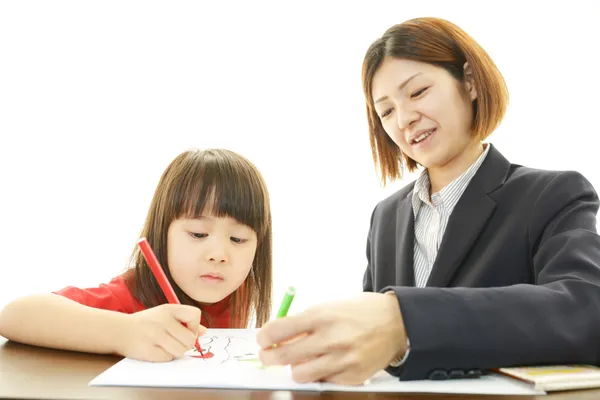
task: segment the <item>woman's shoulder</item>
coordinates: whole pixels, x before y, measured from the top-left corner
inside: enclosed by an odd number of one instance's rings
[[[523,186],[535,191],[561,191],[566,189],[583,191],[588,190],[596,192],[591,182],[582,172],[575,170],[544,169],[525,166],[517,164],[511,164],[511,168],[504,185],[508,187],[517,186]]]
[[[386,214],[391,211],[395,210],[403,204],[405,200],[410,200],[410,196],[413,190],[415,183],[414,181],[408,183],[404,186],[394,192],[383,199],[377,202],[372,212],[372,216],[379,214]],[[410,204],[410,201],[406,202]]]

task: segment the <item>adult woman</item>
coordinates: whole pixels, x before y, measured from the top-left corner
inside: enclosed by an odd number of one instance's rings
[[[364,276],[364,293],[356,299],[316,306],[299,315],[269,323],[259,332],[258,341],[264,348],[260,356],[265,364],[292,364],[295,379],[302,381],[322,380],[340,383],[360,383],[382,367],[404,380],[463,377],[496,367],[554,363],[599,363],[598,342],[600,335],[600,237],[595,230],[599,199],[592,185],[580,173],[539,170],[512,164],[492,145],[483,143],[501,121],[507,105],[507,91],[501,75],[487,53],[466,33],[450,22],[433,18],[420,18],[392,27],[368,49],[363,66],[363,79],[374,159],[386,180],[400,178],[403,167],[413,171],[419,164],[425,168],[417,180],[378,204],[373,211],[367,245],[368,266]],[[271,344],[288,342],[271,349]]]

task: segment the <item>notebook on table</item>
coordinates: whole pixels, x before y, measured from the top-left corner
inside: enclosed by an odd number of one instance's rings
[[[534,389],[546,391],[562,391],[579,389],[600,388],[600,367],[588,365],[554,365],[552,366],[518,367],[510,368],[499,368],[497,371],[508,376],[521,380],[533,385]]]

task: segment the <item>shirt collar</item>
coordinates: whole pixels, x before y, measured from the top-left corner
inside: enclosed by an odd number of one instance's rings
[[[462,174],[445,187],[439,192],[434,195],[436,197],[435,202],[440,201],[447,210],[451,212],[471,180],[480,167],[487,155],[491,146],[487,144],[484,151],[472,165]],[[412,199],[414,215],[416,216],[422,204],[431,204],[430,199],[430,181],[427,169],[424,169],[418,177],[415,182]]]

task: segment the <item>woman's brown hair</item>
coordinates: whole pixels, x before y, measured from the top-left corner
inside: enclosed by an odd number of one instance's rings
[[[428,63],[445,69],[459,82],[464,81],[464,64],[468,63],[472,70],[477,96],[473,103],[474,114],[471,134],[478,140],[483,141],[497,128],[505,114],[508,102],[508,90],[503,77],[489,55],[476,41],[460,28],[451,22],[437,18],[417,18],[392,26],[379,38],[370,45],[364,57],[362,68],[362,84],[365,97],[372,154],[375,164],[378,168],[384,185],[387,181],[401,178],[404,167],[412,172],[417,169],[417,163],[402,153],[400,149],[385,132],[375,109],[372,94],[372,83],[373,77],[385,59],[391,57]]]
[[[170,273],[167,261],[167,231],[172,221],[181,218],[196,218],[209,209],[214,215],[231,217],[253,229],[257,236],[257,248],[251,269],[244,283],[230,296],[231,317],[230,328],[246,328],[253,315],[256,319],[256,327],[260,327],[270,319],[272,279],[272,226],[269,195],[261,174],[253,164],[242,156],[232,151],[220,149],[198,150],[194,149],[182,153],[173,160],[163,173],[156,189],[140,236],[147,238],[181,303],[202,308],[197,302],[185,294],[175,283]],[[136,246],[131,259],[131,268],[125,274],[127,284],[133,294],[147,308],[166,303],[166,299],[140,251]],[[210,316],[203,314],[207,319],[210,328]]]

